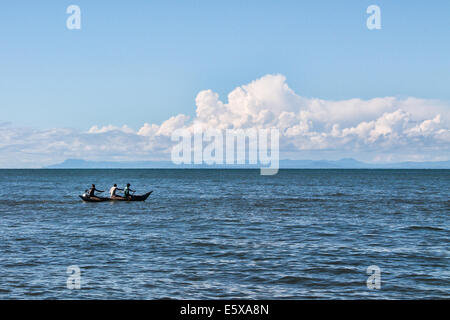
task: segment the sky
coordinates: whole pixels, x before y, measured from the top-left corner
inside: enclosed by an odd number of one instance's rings
[[[192,127],[195,123],[224,128],[264,128],[274,126],[282,130],[281,157],[300,159],[334,159],[352,157],[369,162],[415,160],[449,160],[450,66],[450,2],[362,0],[334,1],[233,1],[192,0],[188,1],[19,1],[0,3],[0,135],[0,167],[39,167],[72,158],[99,160],[140,160],[165,159],[170,152],[170,132],[179,127]],[[81,30],[70,30],[66,27],[67,7],[73,4],[81,8]],[[377,4],[381,10],[381,30],[368,30],[366,8]]]

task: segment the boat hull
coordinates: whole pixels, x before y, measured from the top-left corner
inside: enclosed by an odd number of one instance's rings
[[[85,202],[99,202],[120,201],[126,201],[130,202],[139,201],[143,201],[147,200],[147,199],[153,191],[151,191],[143,195],[130,196],[130,198],[120,197],[109,198],[107,197],[91,197],[82,195],[78,196]]]

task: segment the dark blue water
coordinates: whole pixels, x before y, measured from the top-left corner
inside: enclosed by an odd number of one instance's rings
[[[268,299],[415,298],[450,298],[449,212],[450,170],[285,170],[274,176],[260,176],[258,170],[0,170],[0,298],[69,299],[146,299],[169,298],[199,299],[234,298]],[[122,185],[128,182],[141,193],[155,190],[146,203],[83,203],[77,196],[93,182],[99,188],[108,189],[114,183]],[[70,290],[66,287],[67,267],[75,264],[81,268],[81,289]],[[381,271],[381,289],[367,289],[367,267],[377,265]]]

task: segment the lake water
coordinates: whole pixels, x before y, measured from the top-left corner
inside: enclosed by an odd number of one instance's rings
[[[17,298],[48,299],[148,299],[171,298],[194,299],[244,298],[257,299],[283,299],[450,298],[450,235],[449,212],[450,170],[281,170],[277,176],[259,176],[259,170],[0,170],[0,299]],[[114,182],[122,186],[128,182],[140,193],[155,190],[146,202],[84,203],[77,197],[93,182],[101,190],[108,190]],[[70,290],[66,287],[68,276],[67,267],[77,265],[81,272],[81,289]],[[366,286],[368,266],[380,267],[381,288],[371,290]]]

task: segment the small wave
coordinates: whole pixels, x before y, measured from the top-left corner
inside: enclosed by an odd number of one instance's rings
[[[397,204],[408,204],[419,205],[423,205],[428,203],[427,201],[416,199],[398,198],[392,198],[387,201],[390,202]]]
[[[354,274],[358,272],[358,271],[353,268],[343,267],[332,267],[334,268],[326,267],[312,267],[304,270],[304,272],[306,272],[316,274],[330,274],[337,275],[350,274]]]
[[[39,266],[38,265],[40,264],[36,262],[18,262],[16,263],[5,264],[4,267],[7,268],[25,267]]]
[[[292,284],[299,284],[305,282],[311,281],[311,278],[307,277],[291,276],[284,276],[280,278],[275,280],[272,280],[271,283],[275,283]]]
[[[69,203],[75,203],[75,201],[65,201],[45,200],[0,200],[0,205],[12,206],[31,205],[65,205]]]
[[[257,275],[252,275],[245,278],[246,281],[250,281],[256,283],[267,283],[268,281],[266,277],[262,277]]]
[[[303,198],[297,197],[299,198],[295,198],[289,197],[291,198],[282,198],[278,199],[278,198],[273,200],[274,203],[280,203],[287,202],[287,203],[291,202],[295,203],[312,202],[323,202],[327,201],[326,199],[318,198]]]
[[[337,193],[333,193],[327,194],[327,196],[336,197],[341,197],[346,196],[348,195],[340,192],[335,192]]]
[[[439,227],[431,226],[410,226],[402,228],[404,230],[413,230],[434,231],[447,231],[447,229]]]

